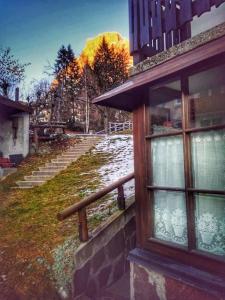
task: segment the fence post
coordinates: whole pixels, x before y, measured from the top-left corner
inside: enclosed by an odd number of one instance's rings
[[[118,198],[117,196],[118,208],[121,210],[125,210],[125,202],[124,189],[123,185],[122,185],[118,187]]]
[[[87,219],[86,208],[84,208],[78,211],[79,227],[79,238],[81,242],[85,242],[88,241],[89,238],[88,233]]]

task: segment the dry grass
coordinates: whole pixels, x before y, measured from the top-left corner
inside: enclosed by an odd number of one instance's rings
[[[57,213],[73,203],[79,201],[84,197],[87,190],[93,191],[99,186],[99,178],[96,170],[108,160],[108,157],[102,154],[87,154],[81,157],[77,162],[72,164],[69,168],[42,186],[27,190],[11,189],[15,184],[16,181],[22,179],[24,175],[29,175],[31,171],[35,169],[58,154],[62,150],[57,147],[50,154],[40,155],[35,155],[31,156],[22,164],[17,173],[9,177],[4,181],[0,183],[0,299],[8,300],[10,293],[22,300],[31,299],[57,299],[58,297],[52,284],[51,279],[52,251],[56,246],[60,245],[69,237],[76,237],[77,233],[76,218],[71,219],[61,223],[56,219]],[[94,221],[92,225],[96,225]]]

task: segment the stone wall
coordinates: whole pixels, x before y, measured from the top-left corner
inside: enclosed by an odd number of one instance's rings
[[[94,233],[92,238],[86,243],[82,244],[75,254],[75,265],[76,267],[73,278],[73,299],[83,299],[84,295],[89,297],[92,299],[98,299],[98,295],[104,288],[109,286],[116,281],[127,271],[129,271],[129,265],[127,258],[129,251],[135,247],[136,226],[135,219],[134,201],[132,198],[128,203],[128,208],[123,212],[119,212],[109,220],[99,229]]]

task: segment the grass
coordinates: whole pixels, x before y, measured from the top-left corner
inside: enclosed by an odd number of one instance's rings
[[[31,156],[22,164],[17,173],[10,176],[0,183],[0,289],[3,290],[0,294],[0,299],[5,299],[12,290],[24,300],[29,299],[59,299],[54,287],[49,279],[52,277],[53,251],[66,243],[71,239],[77,240],[77,228],[75,216],[70,219],[60,223],[56,217],[57,213],[72,204],[81,200],[86,195],[86,191],[95,191],[101,182],[97,172],[98,168],[107,162],[109,158],[108,156],[100,153],[92,154],[89,153],[81,157],[77,162],[72,164],[64,171],[42,186],[27,190],[11,189],[15,184],[16,181],[22,179],[24,175],[28,175],[36,168],[57,155],[61,149],[57,148],[49,154]],[[91,228],[98,225],[102,218],[100,217],[93,218],[90,222]]]

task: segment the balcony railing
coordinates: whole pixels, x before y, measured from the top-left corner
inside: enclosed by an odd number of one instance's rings
[[[199,17],[204,13],[210,11],[212,6],[220,6],[225,0],[129,0],[130,37],[130,43],[131,53],[134,57],[134,63],[137,63],[148,57],[152,56],[169,48],[191,37],[191,22],[195,16]]]

